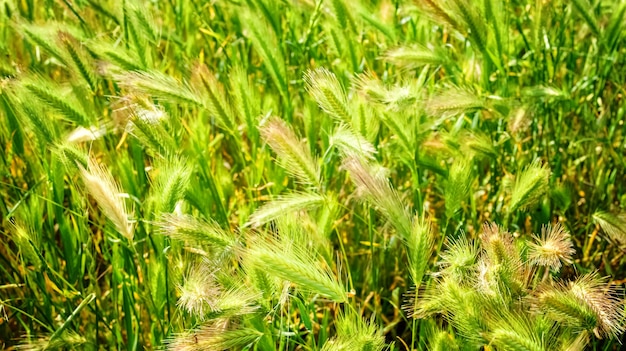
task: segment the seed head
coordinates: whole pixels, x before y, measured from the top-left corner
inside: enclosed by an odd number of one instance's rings
[[[575,250],[569,234],[561,224],[559,223],[553,226],[549,225],[542,227],[541,236],[534,236],[536,243],[530,243],[529,259],[532,265],[547,266],[556,271],[560,269],[562,263],[570,263],[573,254],[575,254]]]

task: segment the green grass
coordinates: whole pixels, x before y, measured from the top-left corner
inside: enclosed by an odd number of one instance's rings
[[[619,349],[624,341],[623,287],[626,280],[626,199],[624,99],[626,43],[623,35],[626,5],[623,0],[528,1],[483,0],[282,1],[0,0],[0,183],[0,346],[9,349],[202,350],[225,349],[264,350],[546,350]]]

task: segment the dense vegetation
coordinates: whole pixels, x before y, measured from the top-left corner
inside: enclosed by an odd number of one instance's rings
[[[548,350],[619,349],[623,340],[626,226],[624,91],[626,76],[625,2],[616,0],[373,0],[104,1],[0,0],[0,140],[1,144],[0,337],[2,347],[32,349],[308,350]]]

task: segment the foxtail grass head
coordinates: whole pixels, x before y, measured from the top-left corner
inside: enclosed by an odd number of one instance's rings
[[[15,347],[16,350],[29,351],[56,350],[78,348],[86,346],[89,344],[89,340],[85,336],[81,336],[80,334],[70,330],[66,330],[58,334],[40,336],[35,338],[28,338],[24,337],[22,343]]]
[[[462,208],[463,204],[469,196],[472,183],[474,179],[471,159],[465,157],[461,157],[456,159],[450,167],[444,188],[445,211],[448,218],[453,218],[455,214],[459,212]]]
[[[241,328],[236,325],[232,325],[226,320],[219,320],[206,323],[191,331],[174,335],[174,336],[166,341],[167,350],[172,351],[194,351],[217,350],[227,350],[243,348],[255,344],[264,334],[253,328]]]
[[[347,122],[351,120],[351,111],[348,104],[347,96],[342,86],[335,75],[331,72],[324,68],[319,68],[308,72],[304,75],[304,79],[307,90],[317,102],[322,110],[340,121]]]
[[[419,293],[419,299],[415,301],[415,295],[411,296],[406,310],[415,318],[422,318],[440,313],[452,326],[457,340],[479,347],[492,344],[502,350],[582,350],[590,341],[590,334],[600,338],[615,338],[623,332],[624,308],[615,288],[606,286],[606,282],[595,273],[586,274],[570,282],[549,280],[541,277],[541,270],[531,268],[536,265],[552,268],[571,263],[572,247],[568,234],[560,225],[545,226],[540,237],[535,237],[527,252],[527,261],[523,260],[524,246],[516,244],[512,236],[494,224],[486,224],[481,235],[481,241],[476,243],[464,238],[454,241],[441,255],[441,270],[433,275],[435,279],[432,285]]]
[[[263,138],[277,154],[279,163],[300,182],[308,185],[319,186],[320,182],[320,171],[315,159],[300,141],[293,130],[289,126],[286,122],[278,118],[274,117],[265,122],[261,129],[261,134]]]
[[[509,204],[508,213],[510,214],[514,213],[518,210],[525,210],[537,205],[549,189],[549,181],[550,171],[548,167],[537,162],[534,162],[526,167],[523,171],[518,174],[513,185],[511,192],[511,198]]]
[[[620,244],[626,244],[626,212],[621,212],[616,214],[608,212],[602,211],[596,211],[592,216],[593,220],[602,230],[607,235],[609,239]]]
[[[383,56],[384,60],[406,70],[412,70],[427,65],[438,66],[446,62],[446,58],[441,53],[436,51],[432,48],[425,47],[420,45],[415,45],[413,46],[407,46],[397,47],[387,51]]]
[[[80,166],[82,179],[89,194],[93,197],[104,214],[114,225],[118,232],[128,239],[132,241],[134,234],[133,226],[129,218],[131,215],[124,200],[124,195],[119,185],[113,178],[109,171],[102,165],[93,159],[89,159],[89,168],[85,169]]]
[[[253,266],[270,275],[296,284],[302,290],[317,294],[336,302],[347,302],[347,293],[344,287],[336,278],[328,266],[322,264],[315,253],[309,251],[296,242],[283,242],[283,244],[259,241],[252,246],[248,251],[246,259],[249,265]]]
[[[391,186],[383,168],[374,164],[370,164],[358,157],[354,156],[349,156],[344,159],[343,166],[349,173],[357,189],[357,194],[378,208],[390,221],[398,231],[401,236],[407,238],[411,232],[411,217],[407,208],[401,201],[398,194]]]
[[[558,271],[561,267],[562,263],[571,263],[572,257],[575,253],[575,250],[569,234],[561,224],[557,223],[558,224],[542,226],[541,236],[534,236],[534,242],[530,243],[528,255],[531,264],[548,267],[553,270]]]
[[[336,325],[337,333],[336,337],[326,342],[320,350],[325,351],[360,350],[381,351],[385,349],[385,340],[381,330],[372,319],[367,321],[353,311],[349,310],[339,315]]]
[[[582,276],[571,282],[558,284],[554,286],[541,286],[533,296],[531,300],[535,309],[544,313],[550,318],[572,328],[578,332],[587,331],[599,338],[610,337],[616,337],[624,332],[623,320],[624,316],[623,302],[617,296],[617,291],[612,286],[607,289],[605,281],[596,273],[591,273]]]

